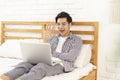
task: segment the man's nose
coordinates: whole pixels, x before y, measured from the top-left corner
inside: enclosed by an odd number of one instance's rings
[[[61,23],[59,26],[60,29],[63,29],[64,27]]]

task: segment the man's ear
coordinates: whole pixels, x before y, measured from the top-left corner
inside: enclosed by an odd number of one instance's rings
[[[69,23],[69,27],[71,27],[72,23]]]

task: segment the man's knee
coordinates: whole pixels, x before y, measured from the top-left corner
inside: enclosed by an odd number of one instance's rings
[[[36,65],[42,67],[40,68],[44,68],[49,65],[46,65],[48,64],[43,63],[39,63]]]
[[[18,68],[23,68],[27,71],[28,71],[34,66],[30,63],[26,62],[22,62],[20,63],[15,67]]]
[[[31,71],[39,71],[40,70],[45,71],[46,69],[47,64],[42,63],[38,63],[38,64],[31,68]]]

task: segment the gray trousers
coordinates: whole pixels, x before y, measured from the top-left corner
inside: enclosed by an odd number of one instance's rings
[[[39,63],[36,65],[31,64],[27,62],[22,62],[18,64],[15,68],[10,71],[4,74],[9,77],[10,77],[11,80],[14,80],[18,78],[22,80],[41,80],[43,77],[48,76],[56,75],[62,73],[64,73],[63,68],[64,67],[59,64],[55,65],[56,66],[51,66],[43,63]]]

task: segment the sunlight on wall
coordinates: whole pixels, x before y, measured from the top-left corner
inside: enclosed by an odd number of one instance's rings
[[[106,33],[105,35],[104,38],[106,38],[106,40],[104,40],[104,42],[106,45],[105,45],[106,46],[105,49],[106,49],[106,57],[112,60],[117,60],[120,59],[120,37],[119,37],[120,31],[119,31],[120,30],[120,24],[110,24],[109,27],[106,29]],[[109,28],[109,29],[108,29]]]
[[[109,18],[110,22],[110,27],[111,25],[110,29],[109,33],[110,31],[110,37],[109,35],[110,41],[108,41],[111,45],[107,48],[111,48],[109,50],[109,54],[107,53],[109,56],[106,56],[110,58],[109,59],[113,60],[117,60],[115,61],[120,60],[120,36],[119,38],[120,30],[119,32],[120,28],[120,0],[111,0],[110,3],[110,20]]]
[[[119,37],[120,31],[119,32],[120,28],[120,25],[118,26],[119,28],[118,28],[116,33],[117,33],[115,37],[116,38],[115,43],[116,47],[115,48],[115,53],[114,53],[116,58],[118,58],[116,59],[120,61],[120,35]]]

